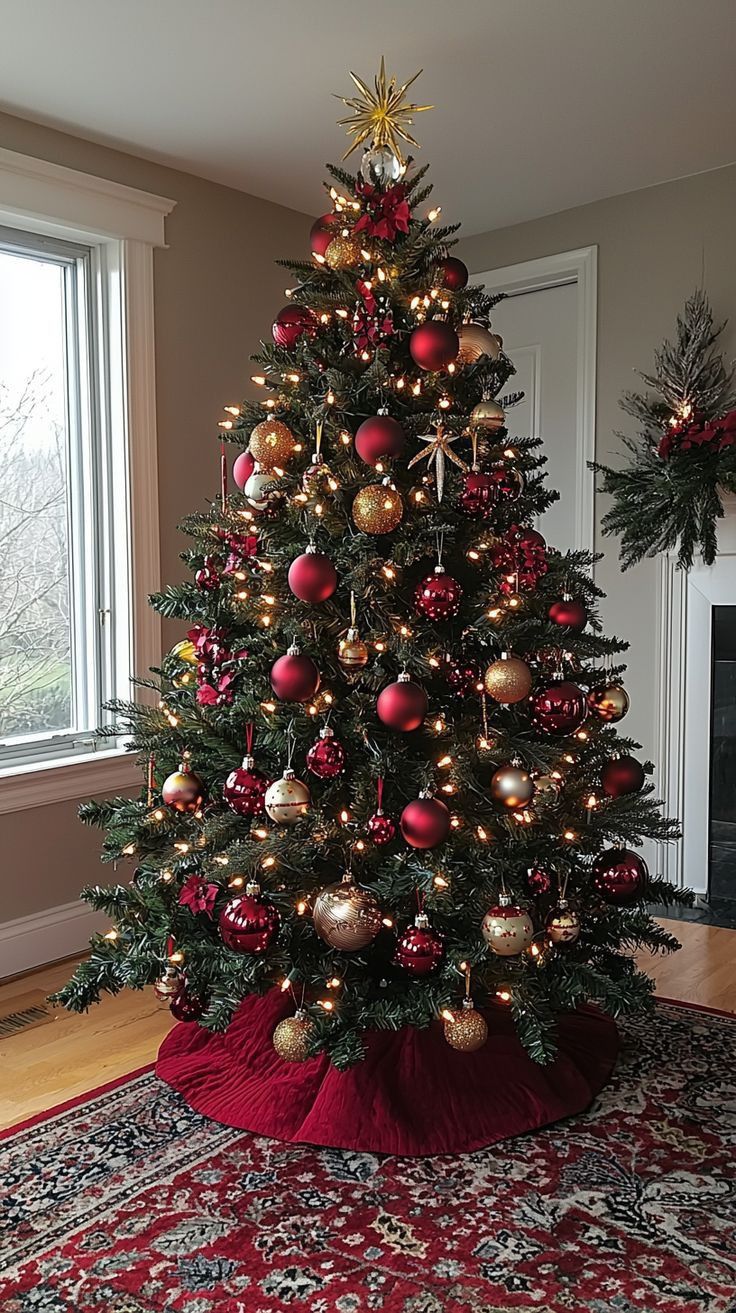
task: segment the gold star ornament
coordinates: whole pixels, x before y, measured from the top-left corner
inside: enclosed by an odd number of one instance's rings
[[[406,92],[421,74],[421,69],[403,84],[398,85],[394,77],[387,79],[385,68],[385,60],[382,56],[379,74],[375,77],[373,90],[352,71],[350,75],[360,94],[352,97],[337,96],[352,113],[338,122],[339,126],[344,126],[353,141],[343,157],[344,160],[370,137],[372,147],[389,147],[400,162],[404,163],[398,139],[418,148],[418,144],[407,128],[413,124],[413,115],[434,108],[430,105],[416,105],[407,99]]]
[[[463,471],[467,471],[468,465],[452,450],[452,444],[458,440],[458,435],[452,437],[445,433],[440,424],[434,434],[420,435],[420,441],[429,444],[424,450],[417,453],[408,464],[408,470],[419,461],[426,458],[428,463],[428,468],[435,467],[436,486],[438,502],[442,501],[445,479],[446,461],[450,460]]]

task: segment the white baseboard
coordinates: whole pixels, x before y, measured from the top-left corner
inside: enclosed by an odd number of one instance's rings
[[[85,948],[91,935],[105,926],[105,917],[78,900],[0,924],[0,979],[12,976],[81,951]]]

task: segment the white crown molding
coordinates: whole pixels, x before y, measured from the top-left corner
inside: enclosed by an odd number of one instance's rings
[[[100,752],[61,760],[0,770],[0,815],[65,801],[82,800],[91,794],[114,793],[140,786],[141,770],[135,755],[118,750],[111,752]]]
[[[79,901],[53,907],[0,924],[0,980],[15,976],[44,964],[70,956],[86,948],[91,935],[105,927],[105,917]]]
[[[155,246],[165,246],[164,220],[177,203],[173,200],[0,147],[0,223],[13,225],[22,222],[23,227],[76,240],[92,235],[109,239],[139,241]]]

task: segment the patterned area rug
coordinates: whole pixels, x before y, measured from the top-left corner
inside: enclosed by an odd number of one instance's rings
[[[611,1083],[588,1113],[529,1136],[461,1157],[402,1159],[282,1144],[207,1122],[148,1071],[9,1135],[0,1142],[0,1211],[2,1228],[1,1313],[357,1313],[510,1313],[519,1309],[551,1313],[734,1313],[736,1305],[736,1018],[662,1004],[654,1021],[626,1024],[622,1059]]]

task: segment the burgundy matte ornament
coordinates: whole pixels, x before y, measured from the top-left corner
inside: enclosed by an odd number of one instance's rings
[[[476,519],[488,518],[491,514],[496,500],[496,485],[494,479],[490,473],[479,470],[471,469],[463,478],[462,484],[457,503],[459,510],[469,518]]]
[[[414,604],[416,612],[432,621],[444,620],[456,616],[459,610],[463,591],[461,585],[438,564],[433,574],[425,577],[416,587],[414,597]]]
[[[497,465],[489,472],[494,486],[495,497],[498,502],[516,502],[523,492],[525,487],[525,478],[521,471],[513,467],[502,465]],[[544,539],[539,534],[542,544],[544,544]]]
[[[313,255],[318,255],[324,257],[328,246],[330,242],[336,234],[336,231],[341,224],[340,217],[333,213],[327,213],[318,218],[314,223],[310,231],[310,249]]]
[[[264,953],[277,936],[280,924],[280,917],[276,907],[260,898],[260,886],[254,882],[247,884],[245,892],[230,899],[221,912],[219,922],[220,935],[226,947],[236,952],[252,954]]]
[[[439,282],[450,291],[462,290],[468,283],[469,273],[467,266],[457,257],[449,256],[438,261],[436,268]]]
[[[409,340],[409,349],[413,360],[422,369],[434,372],[443,370],[457,358],[459,347],[458,335],[450,325],[442,320],[429,320],[414,329]]]
[[[525,880],[526,886],[530,894],[537,897],[549,894],[552,888],[552,875],[542,866],[535,864],[527,870]]]
[[[178,769],[167,777],[162,786],[162,796],[163,802],[174,810],[181,813],[196,813],[200,808],[204,800],[204,787],[201,780],[185,762]]]
[[[320,684],[320,674],[311,658],[301,653],[296,645],[292,644],[287,653],[277,659],[272,668],[270,678],[272,688],[277,698],[283,701],[307,702],[316,694]]]
[[[322,779],[332,779],[345,772],[346,754],[344,747],[334,736],[334,732],[329,726],[325,726],[320,732],[319,738],[309,749],[306,756],[306,764],[311,773]]]
[[[182,983],[180,990],[170,1002],[170,1010],[172,1015],[177,1021],[185,1023],[194,1022],[200,1019],[205,1009],[204,1001],[198,996],[189,992],[186,983]]]
[[[403,838],[412,848],[423,849],[434,848],[446,839],[450,826],[450,812],[445,803],[424,791],[420,796],[405,807],[400,818],[400,827]]]
[[[479,664],[472,660],[466,660],[461,658],[458,662],[450,660],[444,670],[446,680],[452,691],[459,696],[465,696],[474,692],[481,693],[483,689],[483,676]]]
[[[314,605],[323,602],[333,595],[337,586],[337,574],[333,563],[326,555],[317,552],[312,544],[290,564],[288,575],[288,585],[293,594],[300,600]]]
[[[443,941],[440,935],[430,928],[429,920],[426,914],[420,912],[415,918],[414,925],[406,928],[397,940],[392,963],[417,977],[423,977],[434,973],[441,963],[444,953]]]
[[[270,783],[264,774],[254,768],[254,757],[248,753],[243,759],[241,766],[230,772],[223,787],[223,796],[226,803],[238,816],[256,816],[264,810],[265,795]]]
[[[627,754],[621,754],[610,759],[603,767],[601,771],[601,782],[604,792],[614,799],[640,790],[644,784],[645,776],[644,768],[635,758]]]
[[[616,906],[625,906],[641,899],[649,874],[645,861],[636,853],[626,848],[613,848],[599,854],[595,859],[592,866],[593,886],[606,903]]]
[[[406,439],[403,428],[397,421],[386,414],[379,414],[363,421],[355,434],[354,444],[356,452],[362,461],[373,467],[380,461],[401,456],[406,446]]]
[[[570,681],[554,681],[534,694],[531,699],[534,718],[536,725],[547,733],[560,736],[572,733],[580,727],[587,716],[587,705],[585,695],[579,687]]]
[[[272,326],[272,336],[276,345],[290,349],[294,347],[299,338],[305,333],[313,335],[316,330],[316,322],[314,317],[308,309],[297,304],[289,304],[279,311]]]
[[[366,821],[366,831],[372,842],[377,846],[384,846],[393,841],[396,836],[397,830],[396,824],[392,818],[385,814],[380,808]]]
[[[564,593],[561,599],[551,604],[548,611],[548,618],[554,623],[562,627],[568,628],[572,633],[580,633],[585,628],[588,618],[587,611],[581,602],[575,599],[569,593]]]
[[[232,472],[233,480],[238,488],[243,491],[255,468],[255,459],[250,451],[246,450],[238,455],[233,464]]]
[[[408,732],[418,729],[422,724],[427,713],[428,703],[427,695],[424,689],[413,681],[406,672],[402,672],[396,681],[385,687],[378,696],[376,709],[379,720],[390,729],[400,732]]]

